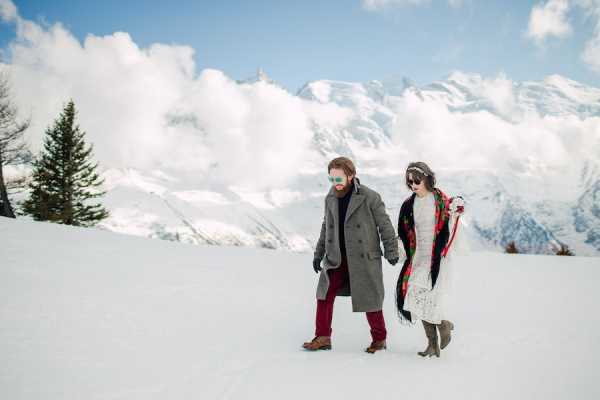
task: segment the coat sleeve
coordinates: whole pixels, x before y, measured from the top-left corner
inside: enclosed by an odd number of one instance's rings
[[[325,212],[324,214],[319,237],[314,254],[314,258],[322,260],[325,254],[325,239],[326,229]]]
[[[376,193],[373,201],[371,204],[371,208],[384,248],[384,257],[388,260],[399,258],[398,243],[397,237],[392,223],[386,211],[385,205],[378,193]]]

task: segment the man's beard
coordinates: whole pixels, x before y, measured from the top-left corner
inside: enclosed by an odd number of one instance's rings
[[[345,196],[352,188],[352,182],[346,182],[346,183],[342,189],[338,189],[338,188],[334,186],[334,192],[337,198],[341,198]]]

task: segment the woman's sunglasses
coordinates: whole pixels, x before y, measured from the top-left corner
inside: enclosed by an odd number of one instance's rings
[[[410,186],[414,185],[412,184],[418,185],[422,182],[421,181],[420,179],[416,179],[412,180],[413,179],[408,179],[407,182],[408,185]]]
[[[344,182],[344,178],[338,176],[338,177],[327,176],[330,183],[342,184]]]

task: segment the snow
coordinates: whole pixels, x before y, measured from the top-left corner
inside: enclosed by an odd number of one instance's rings
[[[553,74],[546,77],[542,82],[547,85],[553,86],[566,97],[575,102],[582,104],[591,103],[598,103],[600,100],[600,89],[592,87],[587,87],[575,81],[557,74]]]
[[[106,231],[0,218],[0,241],[2,245],[0,269],[0,399],[155,399],[178,398],[227,399],[312,399],[316,398],[373,399],[407,398],[482,399],[599,399],[596,365],[600,356],[598,303],[599,259],[590,257],[535,256],[476,253],[461,257],[457,283],[454,339],[439,359],[423,359],[415,354],[426,346],[422,328],[402,326],[395,318],[392,293],[399,269],[385,264],[386,299],[384,307],[388,329],[388,350],[371,356],[362,351],[371,340],[364,314],[352,314],[348,298],[338,298],[334,318],[333,351],[309,353],[299,349],[302,342],[313,337],[316,277],[311,268],[311,255],[249,248],[208,247],[126,236]]]
[[[286,188],[274,188],[267,191],[252,191],[242,187],[230,186],[230,190],[239,196],[242,201],[250,204],[258,209],[264,210],[268,210],[285,207],[302,200],[304,196],[301,192]]]
[[[221,194],[216,192],[196,190],[190,190],[186,191],[174,192],[173,195],[184,201],[195,203],[213,203],[221,205],[226,205],[231,203]]]
[[[330,187],[326,179],[326,161],[321,169],[297,174],[288,185],[265,189],[209,184],[200,180],[180,178],[130,169],[126,170],[108,169],[103,175],[111,185],[102,201],[112,215],[100,225],[107,230],[149,237],[160,237],[192,243],[204,244],[208,242],[227,245],[265,246],[264,226],[275,226],[267,246],[309,252],[317,239],[323,210],[323,200]],[[549,253],[555,240],[565,243],[578,255],[600,255],[598,245],[588,240],[597,228],[597,219],[593,214],[593,189],[599,177],[597,163],[587,162],[581,170],[573,166],[570,174],[560,173],[577,179],[557,180],[542,176],[507,175],[492,169],[468,170],[456,168],[436,168],[440,188],[450,195],[462,195],[468,203],[468,216],[473,222],[467,230],[471,240],[479,242],[479,249],[496,250],[504,249],[506,235],[502,235],[500,223],[513,218],[512,226],[520,226],[511,240],[523,239],[521,246],[525,251]],[[392,221],[396,220],[401,203],[409,194],[403,183],[404,169],[394,170],[381,163],[381,158],[389,155],[383,150],[361,148],[362,162],[358,163],[360,182],[381,193]],[[531,223],[518,225],[517,218],[523,213]],[[357,140],[347,139],[347,145],[358,149],[360,145]],[[211,238],[207,241],[194,233],[194,229],[205,233]],[[147,188],[153,184],[162,188],[157,192]],[[411,160],[405,155],[397,154],[399,158]],[[513,213],[517,207],[520,214]]]
[[[329,98],[331,89],[328,82],[324,81],[318,81],[310,84],[310,88],[317,101],[322,102],[320,103],[325,103],[329,102]]]
[[[157,215],[143,211],[138,208],[119,207],[111,210],[111,224],[107,226],[108,230],[125,234],[149,237],[154,231],[153,225],[160,222],[160,219]]]
[[[158,183],[155,178],[143,175],[138,171],[130,168],[121,170],[115,168],[107,170],[103,175],[104,183],[106,190],[111,190],[118,186],[131,188],[140,190],[147,193],[155,193],[161,195],[166,191],[166,188]],[[164,180],[167,175],[165,175],[159,171],[153,171],[152,174]]]
[[[294,191],[289,189],[281,188],[283,189],[274,189],[269,192],[269,196],[273,204],[277,207],[282,207],[287,206],[298,201],[302,200],[302,193],[298,191]]]
[[[266,192],[261,192],[253,191],[240,187],[231,186],[230,189],[239,196],[242,201],[247,203],[258,209],[262,209],[267,210],[272,209],[275,207],[266,197]]]

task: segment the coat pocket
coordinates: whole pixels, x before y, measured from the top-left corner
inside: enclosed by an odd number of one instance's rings
[[[383,255],[381,251],[369,251],[368,254],[368,258],[370,259],[374,259],[381,258]]]

